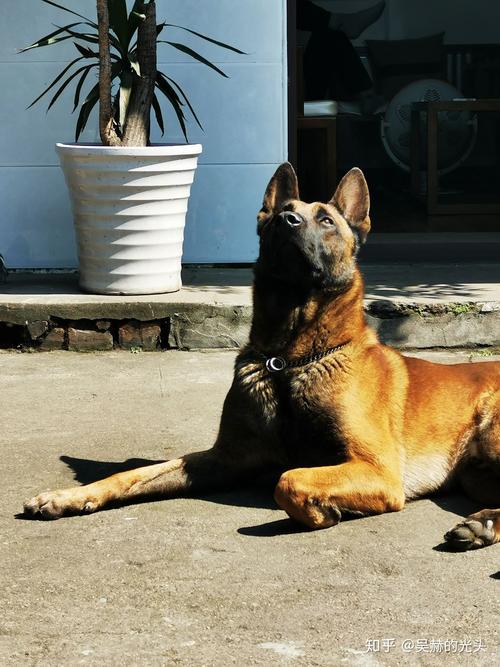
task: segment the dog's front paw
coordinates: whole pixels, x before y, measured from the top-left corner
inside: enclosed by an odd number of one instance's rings
[[[331,499],[327,497],[319,497],[314,496],[307,498],[304,504],[304,514],[306,518],[305,523],[312,529],[327,528],[337,525],[341,520],[341,512],[335,502]]]
[[[82,494],[81,487],[75,488],[43,493],[24,503],[23,508],[26,515],[48,519],[57,519],[65,515],[84,513],[91,513],[97,509],[97,503],[88,498],[86,495]]]
[[[495,523],[495,518],[486,510],[475,514],[471,515],[462,522],[458,523],[454,528],[446,533],[444,538],[451,549],[458,551],[463,551],[480,548],[491,545],[498,541]]]
[[[276,487],[274,496],[277,503],[291,518],[313,529],[319,529],[331,527],[338,524],[341,518],[341,514],[335,502],[328,496],[316,493],[312,488],[307,479],[308,471],[297,469],[283,473]]]

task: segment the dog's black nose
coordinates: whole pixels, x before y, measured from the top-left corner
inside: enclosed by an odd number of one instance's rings
[[[284,222],[293,227],[298,226],[302,224],[303,220],[299,215],[293,212],[289,211],[285,211],[280,214]]]

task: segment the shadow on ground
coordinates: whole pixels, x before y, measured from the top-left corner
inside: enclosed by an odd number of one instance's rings
[[[164,459],[158,460],[154,460],[139,458],[131,458],[121,462],[101,461],[79,458],[64,455],[60,455],[60,460],[68,466],[73,471],[75,480],[83,485],[92,483],[118,473],[128,471],[137,468],[156,464],[164,462]]]
[[[223,505],[261,509],[279,509],[273,499],[273,490],[280,474],[274,472],[261,476],[250,485],[234,490],[197,493],[192,496],[206,502]],[[140,458],[131,458],[120,462],[91,460],[63,455],[59,458],[73,471],[75,481],[83,485],[91,483],[121,472],[164,462],[164,460],[155,460]],[[268,537],[305,532],[309,529],[287,518],[275,520],[252,526],[245,526],[238,529],[239,534],[254,537]],[[431,496],[431,500],[442,509],[450,513],[464,517],[484,508],[461,493],[449,493]],[[106,507],[103,511],[115,509],[124,505],[140,504],[165,500],[161,498],[149,497],[129,500],[125,503],[115,502]],[[446,542],[434,546],[435,551],[450,551]],[[17,514],[16,518],[25,520],[33,518],[24,514]],[[356,516],[343,516],[342,522],[355,520]],[[494,578],[500,578],[500,572],[490,575]]]
[[[267,474],[259,478],[251,485],[234,490],[195,493],[191,497],[212,503],[237,507],[244,507],[258,509],[278,509],[273,499],[273,490],[280,474]],[[132,458],[119,462],[93,460],[61,455],[59,459],[73,471],[75,481],[82,485],[89,484],[101,480],[118,473],[164,462],[164,459],[156,460],[137,458]],[[148,496],[149,497],[129,499],[125,502],[114,502],[99,511],[108,511],[127,505],[144,504],[142,503],[167,501],[168,499],[162,497]],[[21,513],[16,515],[17,520],[35,520],[40,518]],[[297,532],[298,528],[292,532]]]
[[[380,298],[397,300],[401,298],[423,301],[428,300],[434,301],[439,300],[451,301],[451,302],[468,300],[473,301],[480,300],[483,292],[482,286],[472,285],[464,282],[450,283],[434,283],[404,284],[398,281],[394,284],[380,283],[371,283],[367,281],[365,295],[367,299],[374,300],[372,299],[380,300]]]

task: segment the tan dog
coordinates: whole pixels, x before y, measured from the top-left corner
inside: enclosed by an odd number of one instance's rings
[[[375,333],[366,325],[363,307],[363,282],[356,265],[356,252],[370,230],[368,189],[361,170],[353,169],[343,178],[331,202],[307,204],[299,200],[297,179],[291,165],[283,164],[270,181],[258,219],[260,254],[255,269],[254,314],[249,343],[237,356],[233,383],[225,401],[218,438],[212,449],[173,460],[125,472],[85,486],[41,494],[24,505],[25,513],[54,519],[69,513],[95,512],[110,503],[155,496],[164,497],[241,485],[266,469],[281,473],[275,492],[276,502],[293,518],[311,528],[325,528],[337,524],[344,513],[363,515],[401,510],[407,500],[421,497],[456,480],[472,498],[492,507],[500,506],[500,363],[441,365],[406,357],[379,342]],[[445,535],[451,547],[462,550],[490,545],[500,540],[500,509],[488,509],[472,515]]]

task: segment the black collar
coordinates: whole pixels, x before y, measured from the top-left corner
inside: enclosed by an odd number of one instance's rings
[[[265,363],[266,369],[271,373],[279,372],[287,369],[300,367],[322,359],[327,356],[345,347],[351,341],[347,341],[339,345],[318,353],[287,361],[283,356],[273,356],[269,357],[261,352],[260,354]]]

